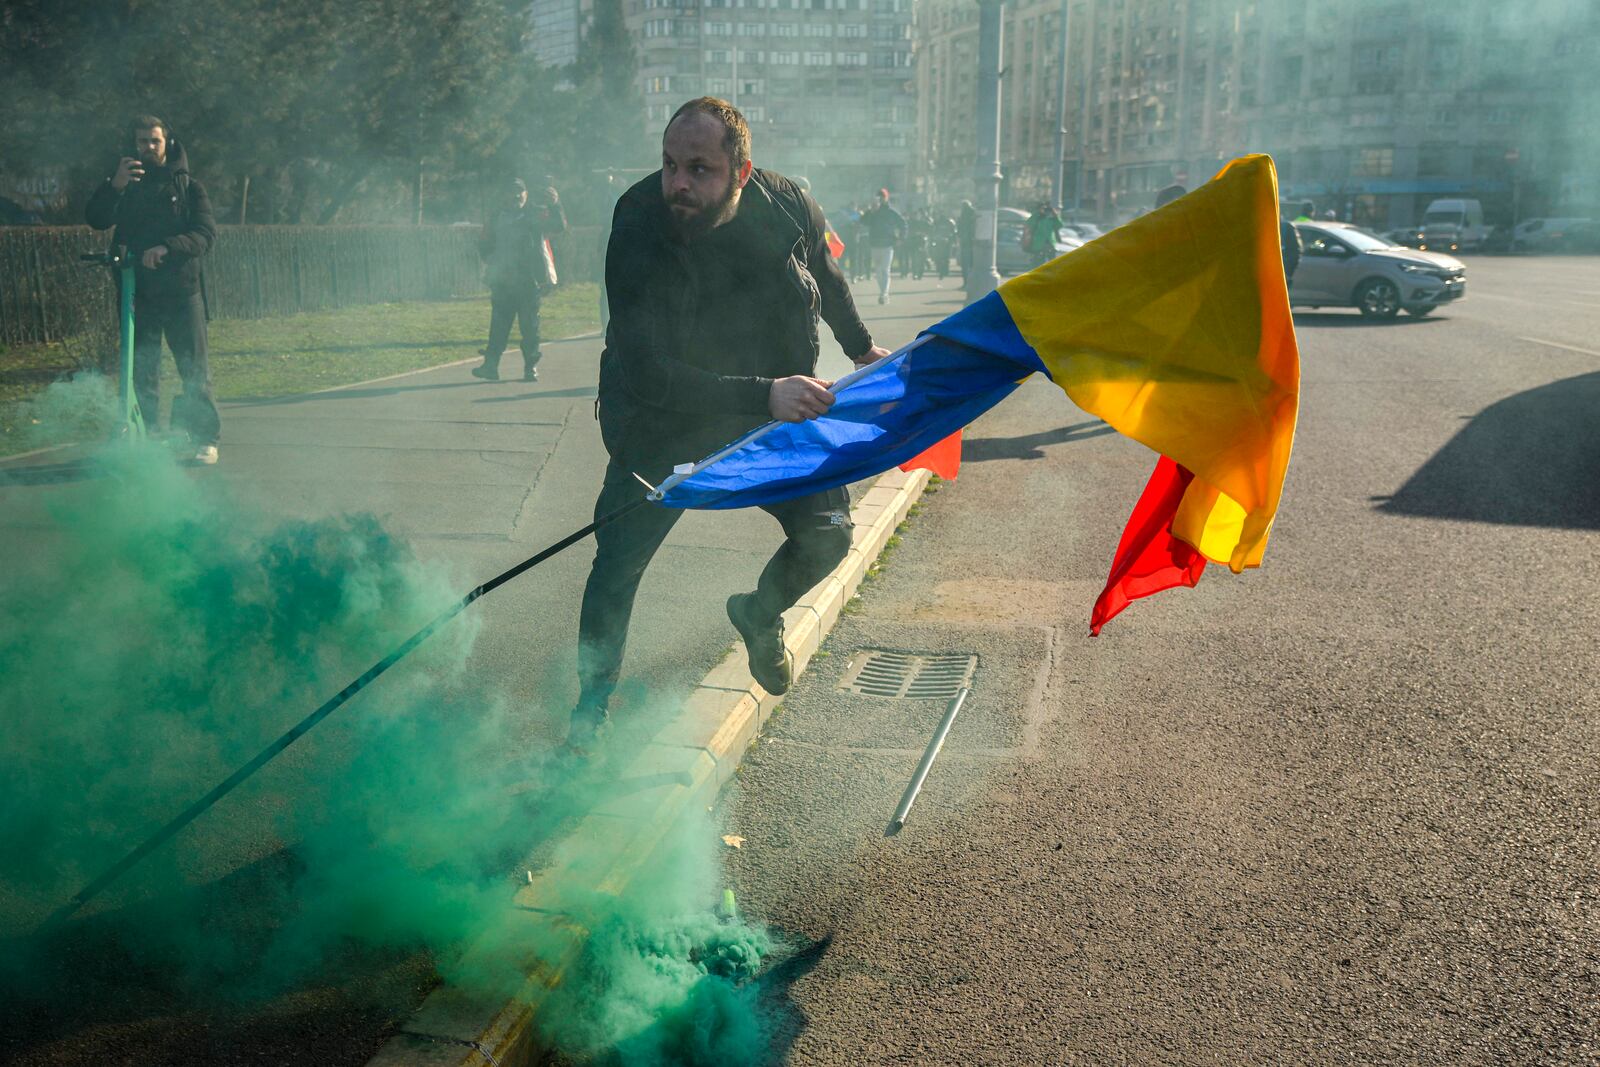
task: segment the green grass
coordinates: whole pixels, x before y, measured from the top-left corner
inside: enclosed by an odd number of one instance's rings
[[[490,310],[488,297],[373,305],[260,320],[217,320],[209,328],[210,363],[218,400],[267,398],[309,392],[474,358],[486,342]],[[94,358],[81,341],[39,345],[0,347],[0,456],[55,442],[30,411],[28,401],[51,382],[71,376]],[[598,330],[598,287],[587,283],[563,287],[544,301],[541,311],[541,337],[550,340]],[[163,354],[163,397],[170,397],[178,385],[171,355]]]

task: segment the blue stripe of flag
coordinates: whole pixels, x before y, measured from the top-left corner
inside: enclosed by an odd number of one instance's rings
[[[808,422],[776,425],[720,461],[667,490],[660,503],[679,508],[720,509],[760,506],[814,493],[871,477],[906,462],[967,424],[1012,392],[1024,377],[1045,369],[1031,347],[1022,339],[997,293],[991,294],[928,329],[928,335],[840,389],[827,415]]]

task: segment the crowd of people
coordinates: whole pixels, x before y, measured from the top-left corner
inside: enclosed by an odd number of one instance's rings
[[[870,204],[852,203],[841,216],[840,225],[845,248],[845,274],[853,281],[877,280],[879,304],[888,302],[891,277],[920,279],[933,274],[942,280],[957,272],[964,278],[969,268],[977,214],[968,200],[952,211],[921,207],[903,214],[893,206],[890,191],[880,188]]]

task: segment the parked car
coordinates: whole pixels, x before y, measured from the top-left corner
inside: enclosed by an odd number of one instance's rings
[[[1023,239],[1031,213],[1013,208],[1000,208],[997,219],[996,256],[997,269],[1002,276],[1020,274],[1032,269],[1037,263],[1036,258],[1023,247]],[[1060,255],[1081,246],[1085,241],[1063,225],[1057,232],[1055,241],[1056,255]]]
[[[1083,221],[1071,221],[1064,224],[1066,228],[1079,238],[1082,242],[1086,243],[1103,235],[1105,231],[1095,223]]]
[[[1367,318],[1393,319],[1402,309],[1418,318],[1462,297],[1465,291],[1464,265],[1453,257],[1439,253],[1408,249],[1354,225],[1336,222],[1296,223],[1304,248],[1290,288],[1290,303],[1295,306],[1354,306]]]
[[[1429,204],[1422,221],[1424,240],[1420,248],[1441,251],[1476,250],[1494,229],[1485,224],[1480,201],[1473,199],[1436,199]]]
[[[1398,246],[1413,248],[1420,248],[1426,243],[1423,228],[1419,225],[1402,227],[1390,230],[1381,235],[1385,239]]]
[[[1512,241],[1518,250],[1532,252],[1551,252],[1580,250],[1585,235],[1592,230],[1593,220],[1581,217],[1528,218],[1514,226]]]

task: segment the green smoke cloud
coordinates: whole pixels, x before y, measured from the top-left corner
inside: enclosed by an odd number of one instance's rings
[[[50,996],[51,947],[29,939],[30,930],[99,872],[459,597],[470,580],[419,558],[372,515],[344,515],[313,521],[273,521],[228,486],[222,470],[197,480],[157,444],[122,443],[103,450],[66,485],[0,492],[33,508],[49,500],[27,557],[0,582],[0,705],[6,772],[0,779],[0,995]],[[503,934],[520,859],[606,797],[606,781],[575,788],[568,769],[517,750],[531,709],[467,670],[477,619],[468,611],[84,910],[119,952],[187,996],[253,997],[286,989],[355,944],[370,950],[430,951],[443,977],[511,991],[519,975],[463,973],[459,947]],[[581,923],[596,934],[578,971],[565,986],[546,1040],[576,1056],[642,1064],[758,1062],[770,1029],[750,979],[773,946],[761,929],[711,913],[720,891],[709,823],[639,880],[649,889],[627,899],[593,898]],[[111,409],[103,383],[91,379],[52,390],[39,410],[101,419]],[[195,894],[243,879],[249,884],[236,908],[272,916],[261,924],[219,924],[194,905]],[[256,831],[229,836],[241,810]],[[263,814],[275,841],[259,841]]]

